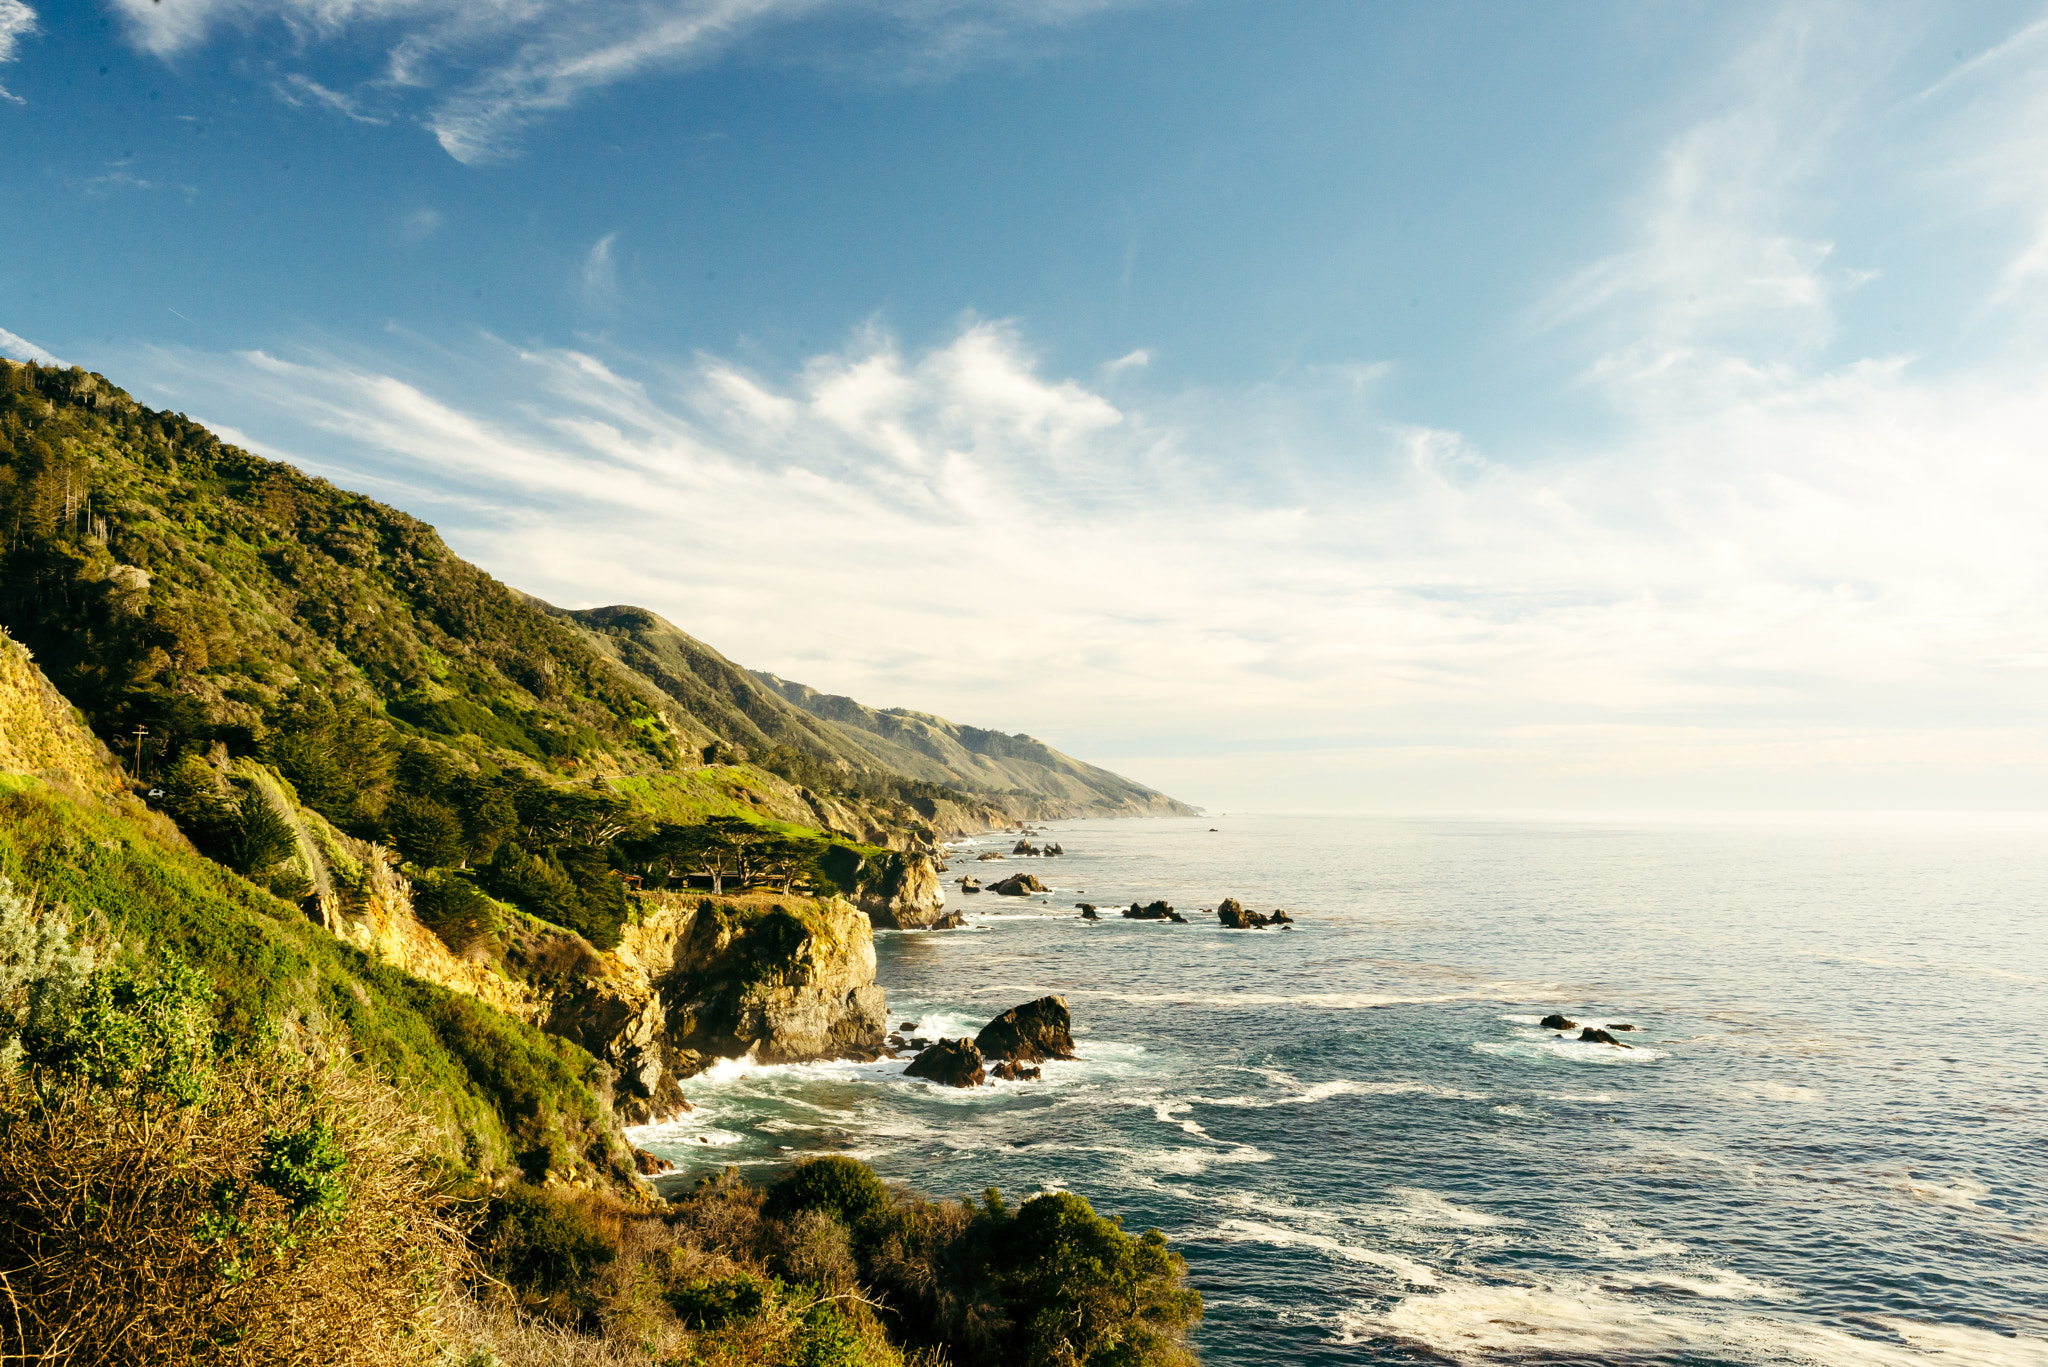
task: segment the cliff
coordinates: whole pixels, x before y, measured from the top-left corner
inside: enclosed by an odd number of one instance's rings
[[[598,972],[555,1000],[545,1025],[609,1063],[618,1077],[616,1105],[626,1123],[645,1123],[672,1112],[683,1102],[680,1082],[723,1058],[747,1057],[766,1064],[880,1056],[886,1032],[887,999],[874,980],[876,959],[868,917],[844,900],[661,897],[646,898],[642,915]]]

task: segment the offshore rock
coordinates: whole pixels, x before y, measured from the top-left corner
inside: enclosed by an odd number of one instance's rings
[[[673,1171],[675,1166],[671,1161],[636,1147],[633,1151],[635,1167],[642,1175],[651,1176]]]
[[[981,1055],[973,1042],[964,1038],[950,1041],[942,1037],[937,1043],[919,1053],[906,1069],[904,1075],[934,1082],[943,1085],[963,1088],[981,1085],[986,1076]]]
[[[1227,898],[1217,908],[1218,919],[1226,928],[1245,929],[1258,929],[1270,924],[1269,918],[1248,910],[1235,898]]]
[[[1543,1018],[1540,1024],[1541,1028],[1553,1030],[1569,1030],[1578,1028],[1577,1022],[1559,1013],[1554,1013]]]
[[[1579,1042],[1602,1043],[1627,1049],[1634,1047],[1617,1039],[1606,1030],[1592,1027],[1583,1028],[1578,1038]]]
[[[994,852],[987,852],[977,856],[978,862],[1001,861],[1006,857],[1001,854]]]
[[[1021,1081],[1040,1080],[1043,1071],[1038,1067],[1026,1067],[1013,1062],[1005,1061],[999,1063],[989,1071],[989,1076],[992,1080]]]
[[[1145,906],[1135,902],[1121,914],[1127,919],[1148,920],[1180,920],[1171,904],[1162,900],[1157,900]]]
[[[859,904],[877,928],[916,929],[927,927],[941,915],[944,897],[933,861],[927,855],[897,852],[876,860],[860,892]]]
[[[977,1035],[975,1045],[984,1057],[1016,1063],[1037,1063],[1052,1059],[1071,1059],[1075,1057],[1069,1008],[1064,996],[1050,995],[1013,1008],[992,1020]]]
[[[883,1051],[887,998],[874,981],[875,955],[869,918],[841,898],[817,902],[653,896],[643,899],[643,916],[625,927],[621,946],[603,959],[603,970],[555,998],[543,1027],[580,1044],[613,1070],[615,1107],[625,1124],[645,1123],[689,1107],[677,1083],[725,1057],[751,1057],[765,1064],[848,1058],[871,1061]]]
[[[1093,904],[1077,903],[1076,905],[1080,911],[1082,919],[1093,921],[1099,921],[1100,917],[1097,909]]]
[[[990,885],[988,889],[1000,895],[1016,897],[1049,891],[1033,874],[1021,873]]]

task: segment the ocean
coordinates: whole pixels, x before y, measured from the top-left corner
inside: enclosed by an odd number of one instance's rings
[[[685,1085],[696,1112],[633,1137],[692,1175],[731,1163],[760,1178],[806,1153],[846,1152],[930,1195],[1069,1188],[1137,1230],[1157,1225],[1186,1257],[1207,1311],[1192,1340],[1206,1363],[1816,1363],[1832,1367],[2019,1367],[2048,1360],[2048,821],[2030,816],[1642,820],[1225,816],[1048,824],[1065,857],[975,862],[1016,839],[994,835],[955,849],[945,881],[970,930],[878,934],[879,976],[898,1022],[928,1036],[971,1034],[1002,1009],[1053,992],[1069,1000],[1081,1060],[1046,1065],[1044,1081],[956,1091],[901,1078],[902,1062],[765,1067],[729,1062]],[[1030,899],[959,895],[952,879],[1025,870],[1057,889]],[[1292,930],[1224,930],[1210,910],[1225,896],[1297,918]],[[1632,1048],[1562,1039],[1538,1022],[1552,1011],[1614,1032]],[[1119,906],[1166,898],[1190,924],[1126,921]],[[1103,907],[1101,925],[1079,920],[1076,900]]]

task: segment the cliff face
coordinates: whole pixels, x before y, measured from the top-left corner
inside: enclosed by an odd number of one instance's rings
[[[877,928],[920,929],[931,925],[942,914],[944,897],[933,860],[924,854],[894,853],[879,860],[859,899],[859,905]]]
[[[723,1058],[749,1057],[766,1064],[880,1056],[886,1029],[887,998],[875,982],[875,955],[869,919],[842,898],[817,901],[662,896],[645,898],[643,915],[597,974],[555,998],[544,1028],[578,1042],[614,1069],[616,1107],[626,1123],[645,1123],[671,1113],[682,1105],[681,1082]]]

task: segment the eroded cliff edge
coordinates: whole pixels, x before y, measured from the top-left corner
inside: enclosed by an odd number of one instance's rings
[[[885,993],[875,982],[876,957],[869,916],[844,899],[728,898],[652,894],[603,968],[554,998],[542,1023],[548,1031],[574,1040],[611,1067],[616,1077],[614,1106],[625,1124],[649,1123],[682,1108],[681,1082],[724,1058],[750,1058],[765,1064],[882,1056],[888,1015]]]

